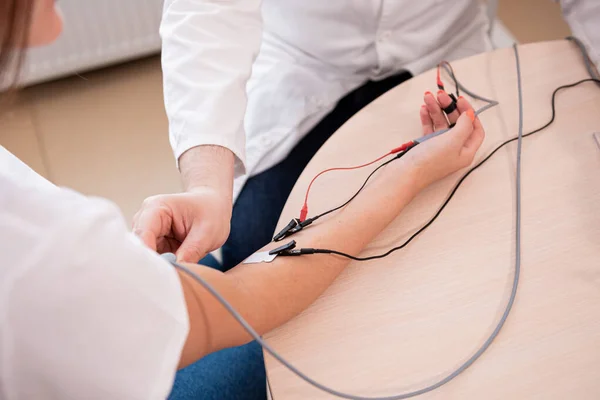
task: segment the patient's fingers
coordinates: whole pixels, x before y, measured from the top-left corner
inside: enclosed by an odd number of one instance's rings
[[[420,118],[424,135],[430,134],[434,132],[434,128],[433,121],[429,113],[426,105],[422,105],[420,109]]]
[[[431,92],[426,92],[424,96],[424,100],[434,125],[434,129],[437,130],[448,128],[449,124],[440,106],[434,96]]]
[[[452,99],[449,95],[449,94],[444,91],[440,90],[437,94],[437,100],[442,108],[446,108],[452,104]],[[460,114],[458,110],[459,109],[457,109],[452,112],[446,115],[448,119],[451,124],[457,123],[456,122]]]
[[[465,98],[463,96],[459,96],[457,100],[457,109],[459,112],[461,114],[465,112],[470,109],[474,109],[473,108],[469,101]]]
[[[470,149],[475,149],[475,151],[479,148],[484,139],[485,135],[484,129],[478,117],[475,117],[473,124],[474,129],[473,133],[467,140],[464,145],[465,148]],[[470,110],[475,111],[469,102],[462,96],[458,98],[457,104],[457,108],[461,114]]]

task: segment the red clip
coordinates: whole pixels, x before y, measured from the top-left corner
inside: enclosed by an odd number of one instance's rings
[[[389,153],[394,154],[401,152],[401,151],[405,151],[411,148],[415,145],[415,142],[413,141],[409,141],[411,142],[407,142],[402,145],[401,146],[394,149]]]

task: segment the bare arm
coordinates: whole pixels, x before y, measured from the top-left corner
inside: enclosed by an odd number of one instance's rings
[[[348,259],[326,255],[312,255],[301,257],[279,257],[271,263],[251,264],[241,264],[224,274],[210,268],[191,264],[187,265],[214,286],[249,322],[259,333],[265,333],[282,324],[310,305],[333,281],[348,264]],[[357,254],[380,232],[387,226],[412,199],[418,190],[413,180],[414,175],[406,165],[398,161],[386,167],[377,181],[367,187],[363,194],[342,211],[302,232],[295,235],[294,239],[304,247],[334,248],[352,254]],[[207,354],[223,348],[241,345],[251,339],[245,331],[211,295],[184,273],[180,273],[190,317],[190,334],[182,359],[183,366]],[[277,247],[272,244],[267,248]]]
[[[349,205],[326,219],[295,235],[295,239],[301,247],[332,248],[351,254],[357,254],[396,217],[421,189],[449,174],[470,164],[483,139],[483,129],[477,119],[472,123],[473,113],[466,100],[460,99],[459,110],[468,111],[458,121],[456,127],[446,134],[419,145],[402,159],[393,162],[382,169],[376,179]],[[348,260],[330,255],[312,255],[299,257],[279,257],[269,264],[241,264],[224,274],[209,268],[192,264],[187,265],[207,281],[230,302],[259,333],[263,334],[284,323],[310,305],[332,282],[348,264]],[[181,360],[181,366],[185,366],[209,353],[223,348],[240,345],[251,338],[214,298],[190,277],[180,272],[190,321],[190,330]],[[276,244],[269,244],[265,249],[274,248]]]

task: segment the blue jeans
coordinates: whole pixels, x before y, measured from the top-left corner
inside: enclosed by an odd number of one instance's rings
[[[223,263],[219,264],[211,255],[199,262],[225,272],[271,241],[281,212],[294,185],[306,165],[327,139],[353,115],[380,95],[411,77],[410,73],[404,72],[381,81],[367,83],[344,97],[332,112],[316,125],[283,161],[268,170],[249,179],[240,194],[233,208],[230,236],[222,248]],[[264,367],[262,350],[256,341],[243,346],[220,351],[203,358],[194,364],[178,372],[169,400],[266,400],[266,377]]]

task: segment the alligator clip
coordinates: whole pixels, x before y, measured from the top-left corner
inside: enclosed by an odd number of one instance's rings
[[[300,225],[300,221],[298,218],[294,218],[278,233],[273,237],[273,241],[277,242],[294,233],[295,233],[301,229]]]
[[[290,252],[292,250],[296,247],[296,242],[293,240],[286,244],[269,251],[269,255],[291,255]]]
[[[312,223],[315,220],[310,218],[304,221],[300,221],[298,218],[294,218],[278,233],[273,237],[273,241],[278,242],[285,238],[298,232],[304,228]]]

